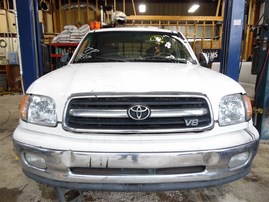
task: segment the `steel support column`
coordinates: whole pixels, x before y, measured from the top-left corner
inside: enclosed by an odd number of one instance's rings
[[[255,91],[255,105],[256,111],[255,109],[256,115],[256,126],[260,133],[262,139],[269,139],[269,24],[269,0],[266,0],[264,10],[262,23],[258,25],[255,29],[256,37],[255,42],[255,46],[253,58],[253,71],[257,73],[257,79]]]
[[[41,62],[42,60],[40,36],[40,29],[39,25],[37,1],[35,0],[16,0],[17,13],[18,17],[18,27],[19,32],[21,56],[22,66],[23,80],[24,88],[27,89],[31,84],[34,81],[42,74],[43,67]]]
[[[240,70],[240,59],[242,43],[242,38],[244,26],[245,0],[225,0],[225,13],[224,17],[223,36],[223,40],[221,58],[221,72],[225,74],[235,80],[238,81]]]

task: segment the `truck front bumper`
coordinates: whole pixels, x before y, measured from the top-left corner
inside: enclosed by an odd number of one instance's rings
[[[30,145],[14,140],[16,151],[22,162],[24,174],[29,177],[41,183],[69,189],[92,190],[121,191],[158,191],[175,190],[206,187],[224,184],[238,179],[243,177],[249,173],[251,164],[258,148],[259,140],[254,140],[249,143],[222,149],[211,150],[170,152],[129,152],[119,153],[92,152],[65,150],[56,150],[38,147]]]

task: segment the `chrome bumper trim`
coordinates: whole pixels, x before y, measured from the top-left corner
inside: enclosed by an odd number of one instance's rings
[[[198,181],[200,185],[209,186],[213,180],[218,184],[226,183],[232,179],[235,180],[248,173],[253,159],[257,151],[259,141],[253,141],[253,142],[235,147],[215,150],[189,152],[153,153],[99,153],[72,151],[58,151],[35,147],[18,142],[14,140],[16,151],[20,157],[22,162],[24,172],[33,179],[42,178],[46,181],[56,181],[65,184],[95,184],[102,188],[102,184],[118,185],[127,184],[129,187],[143,184],[148,187],[158,187],[158,184],[185,184],[186,187],[195,188]],[[154,168],[170,168],[175,167],[202,166],[207,167],[203,172],[183,174],[164,174],[156,175],[152,174],[144,175],[133,174],[129,175],[80,175],[72,173],[70,167],[99,168],[143,168],[147,169]],[[40,170],[28,165],[24,157],[25,152],[30,152],[42,156],[46,161],[48,167],[44,170]],[[237,169],[229,169],[228,165],[231,157],[246,151],[250,152],[250,156],[247,162]],[[104,191],[110,188],[104,186]],[[157,188],[161,190],[166,190],[164,186],[163,189]]]

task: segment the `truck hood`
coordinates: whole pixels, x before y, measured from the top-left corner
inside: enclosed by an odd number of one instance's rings
[[[55,101],[58,108],[58,112],[63,110],[63,105],[68,98],[73,94],[83,93],[95,95],[95,93],[126,93],[169,92],[176,92],[201,93],[207,96],[213,105],[218,106],[219,101],[222,96],[235,93],[245,93],[244,89],[235,81],[224,75],[206,68],[191,64],[165,63],[145,63],[135,62],[131,63],[121,62],[116,62],[112,63],[93,63],[73,64],[63,67],[48,74],[35,81],[26,92],[32,94],[46,95],[52,97]]]

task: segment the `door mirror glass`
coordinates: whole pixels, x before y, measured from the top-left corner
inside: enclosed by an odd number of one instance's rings
[[[200,65],[204,67],[208,68],[209,63],[209,59],[206,53],[202,52],[198,55],[200,56],[198,57]]]
[[[70,59],[69,53],[66,53],[62,55],[60,59],[60,67],[67,65]]]

